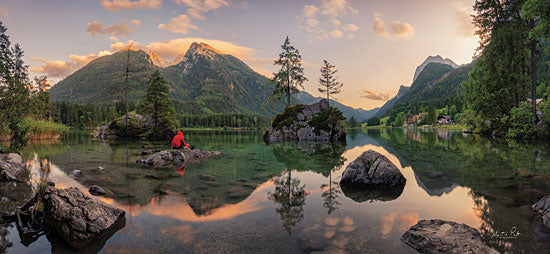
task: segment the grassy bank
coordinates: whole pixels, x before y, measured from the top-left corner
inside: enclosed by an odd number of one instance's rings
[[[69,127],[65,126],[65,125],[48,121],[36,120],[29,118],[25,118],[23,121],[23,125],[27,126],[29,129],[27,136],[30,140],[38,140],[59,139],[61,136],[69,131]],[[10,136],[10,130],[6,127],[2,127],[2,136],[0,136],[0,140],[9,140]]]

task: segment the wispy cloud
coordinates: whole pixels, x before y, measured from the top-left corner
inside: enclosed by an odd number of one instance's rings
[[[79,68],[85,65],[94,59],[98,57],[111,54],[111,51],[101,51],[97,54],[79,55],[74,54],[69,56],[70,61],[61,61],[63,60],[50,61],[43,58],[35,57],[32,58],[33,61],[43,62],[42,66],[35,67],[37,66],[30,67],[30,71],[37,73],[44,74],[51,78],[63,78],[77,70]]]
[[[356,9],[352,7],[350,3],[346,0],[321,0],[320,5],[304,5],[302,9],[302,14],[300,18],[301,23],[298,28],[307,32],[309,39],[318,40],[323,40],[332,38],[336,39],[343,38],[351,38],[355,37],[355,32],[359,30],[359,26],[352,24],[342,24],[341,20],[346,18],[346,15],[358,13]]]
[[[220,8],[224,6],[228,6],[230,4],[224,0],[171,0],[176,4],[188,6],[187,12],[190,16],[194,18],[203,20],[205,18],[204,14],[210,11]]]
[[[368,89],[364,89],[362,92],[362,95],[359,97],[371,100],[384,101],[388,101],[392,97],[390,93],[386,92],[380,92],[380,93],[373,90]]]
[[[8,15],[8,10],[2,6],[0,6],[0,17],[7,17]]]
[[[129,26],[126,22],[122,22],[106,26],[97,21],[93,21],[87,24],[86,30],[90,36],[102,35],[119,36],[124,36],[128,37],[131,33],[141,25],[141,21],[135,19],[130,22],[136,27]]]
[[[160,9],[162,5],[162,0],[139,0],[135,1],[127,0],[101,0],[99,4],[105,8],[112,11],[121,12],[122,10],[141,9]]]
[[[396,38],[407,39],[414,39],[415,29],[408,23],[397,21],[393,21],[391,25],[391,30],[387,29],[385,22],[382,18],[384,14],[376,12],[372,15],[374,16],[373,25],[373,30],[376,37],[382,38],[386,40],[392,40]]]
[[[188,33],[190,29],[196,30],[200,29],[197,26],[193,25],[189,16],[182,14],[177,17],[173,18],[166,24],[159,24],[157,28],[162,29],[168,30],[174,33],[186,34]]]

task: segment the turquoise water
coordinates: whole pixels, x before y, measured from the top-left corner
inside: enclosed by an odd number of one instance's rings
[[[90,185],[99,185],[109,193],[101,200],[126,211],[126,225],[107,240],[90,246],[87,252],[122,253],[306,253],[325,250],[331,253],[415,253],[400,240],[401,234],[420,219],[443,219],[464,223],[480,230],[486,243],[502,252],[521,253],[545,253],[550,247],[550,229],[544,228],[529,206],[550,192],[550,154],[547,146],[539,144],[524,145],[503,143],[447,130],[384,129],[375,130],[350,131],[345,144],[285,143],[267,145],[261,139],[261,133],[241,132],[192,131],[184,133],[187,142],[204,149],[222,151],[221,156],[178,168],[156,168],[138,167],[135,163],[144,144],[154,150],[168,149],[169,142],[123,141],[103,141],[93,139],[84,133],[71,133],[65,140],[51,144],[33,144],[24,153],[32,180],[48,178],[62,188],[74,186],[86,192]],[[346,165],[368,149],[373,149],[388,157],[408,179],[402,193],[377,195],[369,193],[343,191],[338,183]],[[12,223],[1,240],[11,242],[6,252],[19,253],[70,252],[64,244],[49,240],[44,236],[26,246],[22,244],[16,229]],[[514,227],[522,234],[516,238],[504,238],[497,236],[496,232],[509,231]],[[82,169],[83,176],[76,181],[69,176],[73,169]],[[99,165],[106,170],[98,171]]]

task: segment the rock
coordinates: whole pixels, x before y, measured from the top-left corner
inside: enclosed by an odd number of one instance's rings
[[[326,120],[329,115],[327,110],[329,105],[327,99],[324,99],[311,105],[298,105],[288,108],[281,114],[277,115],[272,124],[266,131],[264,135],[264,139],[271,142],[294,140],[301,141],[332,141],[345,140],[346,133],[345,128],[341,120],[331,123]]]
[[[155,125],[154,121],[151,117],[145,116],[130,112],[127,117],[124,115],[103,126],[98,127],[98,129],[93,131],[100,138],[104,138],[108,139],[120,137],[132,137],[156,139],[165,138],[171,138],[176,132],[175,128],[168,123],[162,122],[157,124],[157,129],[155,132],[151,132]],[[126,118],[128,118],[128,122],[126,126]]]
[[[417,224],[413,226],[402,235],[401,240],[420,253],[456,253],[491,254],[499,252],[484,244],[481,239],[481,234],[475,229],[464,224],[460,224],[455,222],[439,220],[420,220]]]
[[[100,172],[102,172],[106,169],[104,167],[100,166],[98,166],[98,171]]]
[[[11,153],[7,154],[0,154],[0,176],[1,180],[6,181],[13,181],[17,180],[17,177],[22,169],[24,168],[24,163],[22,158],[19,154],[15,153]]]
[[[81,170],[73,170],[71,173],[71,177],[77,179],[81,177],[82,175],[82,174]]]
[[[356,159],[348,165],[342,175],[340,183],[342,185],[368,186],[376,185],[393,187],[405,184],[406,180],[398,168],[385,157],[379,153],[372,150],[368,150],[362,154]]]
[[[91,194],[97,196],[101,196],[106,194],[105,190],[104,190],[100,187],[96,185],[94,185],[89,188],[90,195]]]
[[[541,199],[531,207],[536,211],[541,214],[543,222],[547,227],[550,227],[550,195],[547,195]]]
[[[177,165],[182,165],[188,162],[197,162],[203,159],[211,157],[220,155],[221,153],[217,151],[208,151],[200,149],[188,150],[187,148],[182,150],[166,151],[162,151],[149,157],[145,159],[139,159],[135,162],[139,165],[159,167],[167,166],[172,164]]]
[[[67,189],[58,189],[50,186],[45,189],[43,198],[44,202],[44,223],[46,227],[46,232],[54,233],[71,246],[78,249],[83,249],[90,243],[99,239],[108,234],[113,230],[119,228],[120,224],[125,224],[125,211],[112,207],[98,200],[89,197],[76,188],[72,187]]]
[[[55,186],[55,183],[51,181],[46,184],[49,186]]]
[[[153,153],[152,150],[148,149],[149,150],[142,150],[141,155],[148,155]]]
[[[139,159],[135,162],[139,165],[150,166],[159,167],[163,167],[172,164],[174,159],[172,153],[168,151],[162,151],[160,152],[155,154],[145,159]]]

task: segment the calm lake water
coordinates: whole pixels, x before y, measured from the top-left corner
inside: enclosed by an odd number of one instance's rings
[[[502,252],[519,253],[547,253],[550,248],[550,231],[542,225],[529,206],[550,192],[550,151],[546,145],[512,145],[448,130],[384,129],[349,131],[346,144],[337,145],[284,143],[267,146],[261,139],[261,133],[239,132],[192,131],[184,133],[187,141],[196,147],[221,151],[221,156],[180,168],[149,168],[135,166],[143,143],[154,150],[168,149],[169,142],[123,141],[104,141],[92,139],[85,133],[70,133],[65,140],[52,144],[36,144],[28,147],[24,154],[33,180],[47,178],[55,182],[57,187],[76,187],[87,193],[90,185],[99,185],[109,193],[100,200],[126,211],[126,225],[106,241],[90,246],[87,252],[120,253],[309,253],[315,251],[327,251],[331,253],[415,253],[412,249],[400,241],[401,234],[421,219],[440,219],[462,222],[481,231],[484,242]],[[403,192],[384,195],[343,191],[338,183],[346,165],[368,149],[372,149],[388,157],[401,171],[407,180]],[[33,242],[22,241],[12,223],[0,238],[9,253],[70,252],[62,243],[52,243],[44,236]],[[3,186],[2,207],[14,206],[17,195],[30,195],[24,186]],[[521,233],[516,239],[503,237],[498,232],[509,232],[514,228]],[[82,178],[75,180],[68,175],[75,169],[83,170]],[[103,172],[97,170],[98,166],[105,168]]]

